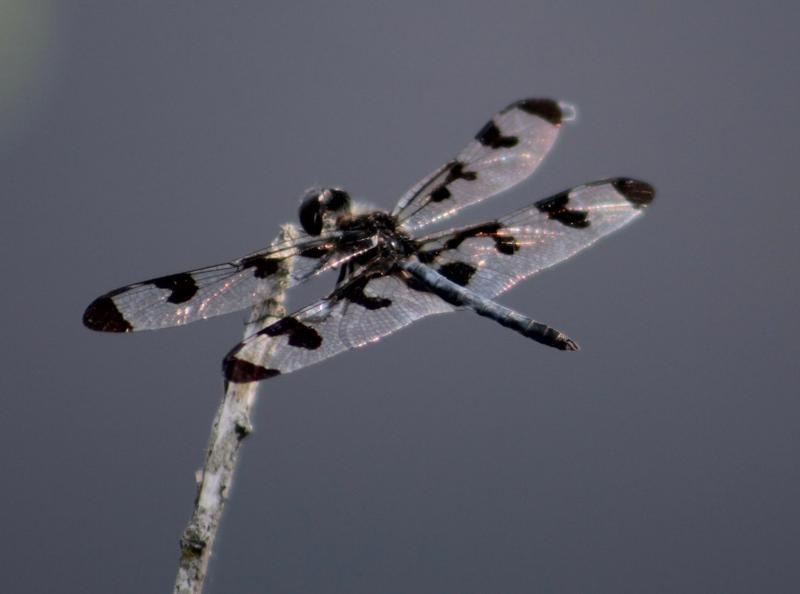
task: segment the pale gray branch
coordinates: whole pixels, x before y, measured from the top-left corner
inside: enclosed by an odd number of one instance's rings
[[[180,561],[174,589],[174,594],[201,594],[215,538],[218,531],[222,514],[229,495],[242,441],[252,430],[251,415],[259,383],[253,382],[244,384],[228,384],[213,423],[204,466],[197,474],[198,490],[191,519],[182,536],[180,543]],[[286,282],[291,271],[287,261],[276,274],[281,275],[276,285],[276,290],[269,300],[256,305],[252,310],[243,336],[249,336],[285,314],[284,306]],[[298,232],[293,225],[284,225],[274,244],[287,242],[297,238]],[[264,359],[268,358],[269,353],[264,352]]]

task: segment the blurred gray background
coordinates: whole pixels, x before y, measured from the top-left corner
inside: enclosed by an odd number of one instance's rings
[[[409,185],[456,153],[495,111],[521,96],[545,96],[574,102],[580,114],[533,180],[459,217],[458,225],[501,214],[568,187],[608,175],[637,176],[657,186],[658,200],[642,219],[578,257],[519,286],[501,301],[574,336],[584,349],[576,354],[551,351],[466,312],[429,319],[373,346],[264,384],[211,569],[208,592],[353,593],[791,593],[800,584],[800,399],[798,395],[798,98],[798,6],[795,2],[574,2],[388,3],[58,2],[3,0],[0,6],[0,127],[2,395],[0,402],[0,592],[171,592],[180,535],[189,516],[212,417],[221,394],[220,359],[241,337],[243,316],[235,315],[175,330],[120,336],[94,334],[81,326],[82,309],[98,294],[133,281],[224,261],[265,246],[295,213],[302,190],[314,184],[338,185],[387,209]],[[325,283],[298,292],[291,305],[301,306],[327,290]]]

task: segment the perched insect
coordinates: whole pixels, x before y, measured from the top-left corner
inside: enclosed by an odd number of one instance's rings
[[[82,322],[94,331],[125,332],[174,326],[246,308],[266,299],[274,292],[278,269],[285,258],[293,258],[288,285],[296,285],[324,271],[337,268],[339,275],[334,290],[326,297],[263,328],[236,346],[225,358],[223,366],[226,380],[240,383],[258,381],[297,370],[352,348],[364,346],[428,315],[468,308],[543,344],[563,350],[577,350],[577,344],[562,333],[491,300],[526,277],[567,258],[636,218],[654,198],[654,188],[645,182],[624,178],[603,179],[565,191],[495,220],[419,237],[414,232],[521,182],[535,170],[554,143],[564,119],[563,105],[548,99],[526,99],[513,103],[494,116],[455,159],[442,166],[406,192],[392,212],[358,208],[343,189],[328,188],[309,191],[300,205],[299,218],[304,232],[298,240],[258,252],[232,262],[153,279],[117,289],[97,298],[86,310]],[[261,360],[267,346],[268,361]]]

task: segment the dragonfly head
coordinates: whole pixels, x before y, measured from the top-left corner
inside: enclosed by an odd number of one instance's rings
[[[315,188],[306,192],[302,200],[299,212],[300,223],[307,234],[314,236],[319,236],[324,228],[335,223],[339,217],[350,213],[351,207],[351,200],[349,194],[343,190],[336,188]]]

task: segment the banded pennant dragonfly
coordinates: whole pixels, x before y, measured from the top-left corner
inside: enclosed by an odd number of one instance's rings
[[[467,308],[544,345],[571,352],[579,347],[565,334],[492,301],[521,280],[571,256],[638,217],[654,197],[654,188],[645,182],[622,177],[599,180],[564,191],[495,220],[417,237],[417,230],[444,219],[469,206],[516,185],[533,173],[553,146],[567,114],[566,106],[549,99],[527,99],[512,103],[488,121],[458,155],[410,188],[391,212],[368,210],[352,202],[347,192],[337,188],[311,189],[300,203],[299,218],[303,232],[297,240],[272,247],[231,262],[140,282],[111,291],[93,301],[84,312],[83,323],[92,330],[118,333],[175,326],[250,307],[268,298],[275,290],[277,273],[285,258],[293,259],[288,286],[299,284],[326,270],[338,270],[338,280],[330,295],[261,329],[233,348],[224,359],[223,372],[228,382],[252,382],[295,371],[353,348],[365,346],[426,316]]]

